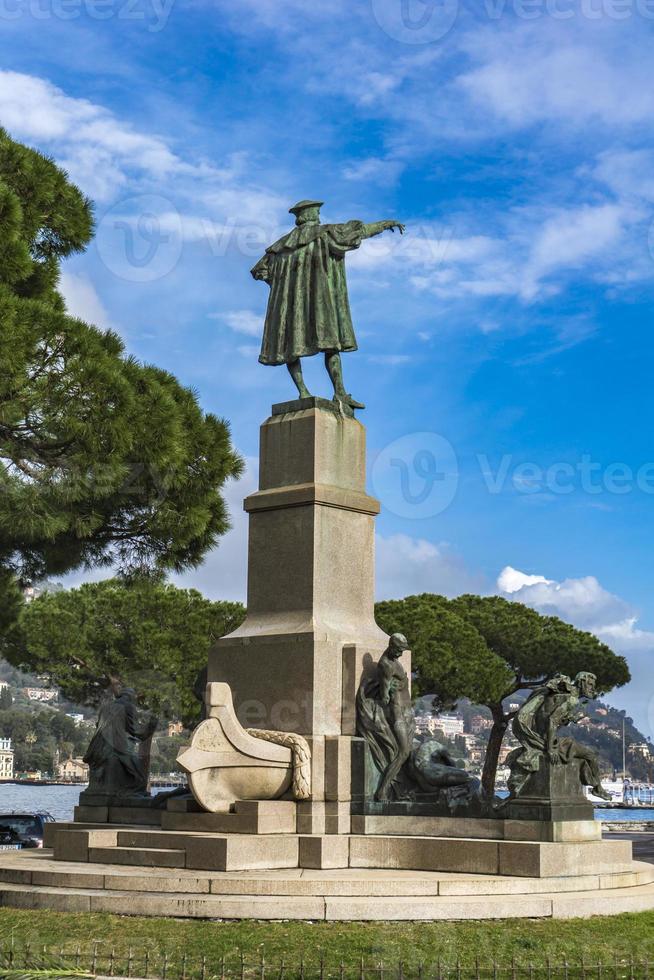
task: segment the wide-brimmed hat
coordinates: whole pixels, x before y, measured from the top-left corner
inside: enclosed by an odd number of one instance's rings
[[[302,200],[290,208],[289,209],[289,213],[296,215],[307,208],[314,207],[320,208],[324,203],[323,201],[309,200]]]

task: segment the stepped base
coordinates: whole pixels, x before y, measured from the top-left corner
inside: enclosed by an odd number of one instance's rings
[[[394,834],[334,835],[286,833],[248,834],[207,832],[198,827],[195,831],[90,826],[54,824],[49,829],[46,844],[53,844],[55,859],[89,863],[100,862],[155,867],[178,867],[217,871],[292,868],[306,866],[310,868],[357,868],[439,871],[543,878],[624,872],[630,870],[633,848],[628,840],[592,840],[554,841],[433,836]],[[187,818],[205,816],[201,814],[186,814]],[[212,819],[222,815],[208,814]]]
[[[300,868],[242,873],[198,872],[174,868],[153,872],[149,866],[127,868],[116,864],[84,864],[54,860],[48,851],[26,851],[7,854],[0,869],[0,905],[7,907],[168,917],[273,920],[286,919],[348,921],[497,919],[506,918],[566,918],[654,910],[654,866],[633,861],[628,870],[619,874],[585,875],[544,879],[394,870],[349,869],[311,871]]]

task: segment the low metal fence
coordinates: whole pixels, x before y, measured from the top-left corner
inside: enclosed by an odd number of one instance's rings
[[[56,980],[60,978],[107,978],[137,980],[472,980],[617,980],[654,980],[654,963],[636,955],[608,960],[544,960],[502,962],[481,958],[473,962],[439,960],[419,962],[387,961],[371,958],[362,958],[356,962],[327,959],[318,952],[298,959],[268,959],[264,951],[255,957],[246,955],[238,950],[217,958],[180,952],[146,949],[116,949],[97,942],[91,947],[0,947],[0,980]]]

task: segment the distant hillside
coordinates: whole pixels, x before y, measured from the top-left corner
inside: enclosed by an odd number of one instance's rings
[[[602,772],[621,772],[623,764],[622,743],[623,720],[624,724],[626,751],[626,768],[631,777],[639,781],[653,782],[654,772],[654,746],[648,738],[640,732],[626,712],[601,701],[592,701],[586,707],[587,717],[567,731],[580,741],[592,747],[599,755]]]
[[[610,777],[622,771],[622,734],[624,721],[627,773],[637,781],[654,782],[654,746],[649,738],[640,731],[624,710],[618,709],[603,701],[597,700],[588,703],[583,710],[586,716],[577,724],[561,730],[565,734],[571,735],[579,741],[591,747],[597,752],[602,773]],[[462,698],[453,712],[464,720],[466,731],[471,731],[471,720],[477,715],[490,720],[490,712],[485,706],[475,705]],[[417,700],[415,707],[417,715],[431,714],[431,697],[425,696]],[[471,750],[469,745],[464,748],[460,743],[456,748],[465,758],[470,759]],[[478,744],[485,746],[489,731],[478,732]],[[523,693],[512,696],[511,703],[522,704],[527,696]],[[504,740],[507,747],[516,744],[509,732]]]

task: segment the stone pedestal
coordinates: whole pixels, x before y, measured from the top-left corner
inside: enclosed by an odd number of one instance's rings
[[[235,632],[219,640],[209,655],[209,681],[222,681],[231,686],[237,718],[246,727],[291,731],[316,739],[355,734],[354,699],[363,671],[374,664],[387,645],[387,638],[374,621],[374,520],[380,504],[366,493],[365,429],[357,420],[343,416],[331,401],[313,398],[273,406],[273,415],[261,426],[259,490],[244,501],[249,517],[248,594],[246,620]],[[348,752],[330,747],[332,757],[346,759]],[[325,755],[321,744],[316,755]]]
[[[566,821],[584,821],[593,820],[594,816],[593,806],[583,794],[580,776],[580,761],[574,760],[566,764],[552,764],[544,754],[539,761],[539,769],[530,776],[522,789],[519,797],[509,802],[502,810],[503,816],[509,820]]]

